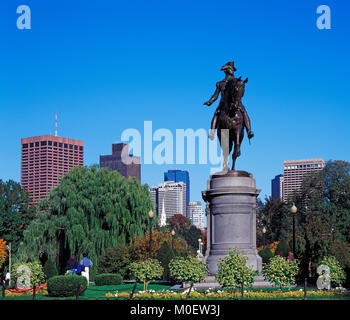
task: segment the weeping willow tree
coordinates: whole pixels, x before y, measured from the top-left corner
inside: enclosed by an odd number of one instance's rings
[[[51,191],[47,199],[39,204],[40,211],[24,233],[24,240],[19,250],[19,255],[23,261],[35,259],[41,254],[45,252],[52,260],[56,261],[59,270],[63,271],[66,261],[70,254],[74,254],[79,260],[85,252],[97,268],[99,259],[104,253],[105,248],[114,246],[118,243],[127,244],[136,236],[142,235],[149,227],[148,211],[154,208],[147,185],[143,185],[135,178],[126,179],[117,172],[104,169],[99,170],[97,165],[89,168],[85,167],[75,168],[62,178],[61,183]]]

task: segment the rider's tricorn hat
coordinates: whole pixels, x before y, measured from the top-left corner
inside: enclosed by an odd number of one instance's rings
[[[234,63],[235,62],[231,61],[227,63],[221,68],[221,71],[224,71],[228,68],[232,68],[233,72],[234,71],[238,70],[234,67]]]

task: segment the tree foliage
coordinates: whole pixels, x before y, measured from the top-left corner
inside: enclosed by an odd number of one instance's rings
[[[225,288],[229,288],[233,290],[242,286],[242,282],[245,287],[250,287],[254,282],[254,277],[257,273],[253,268],[246,265],[248,259],[249,258],[236,248],[229,250],[229,254],[227,257],[219,259],[218,267],[218,271],[215,276],[216,280]]]
[[[12,180],[6,182],[0,181],[0,237],[4,239],[7,243],[11,242],[12,251],[16,252],[19,244],[23,239],[24,235],[24,231],[35,215],[36,209],[31,203],[31,200],[27,192],[21,188],[20,184]]]
[[[147,260],[142,260],[134,262],[131,263],[129,267],[132,275],[134,276],[136,281],[143,281],[144,285],[144,290],[147,290],[147,286],[150,281],[154,280],[159,279],[162,277],[164,270],[160,263],[157,259],[145,259]]]
[[[2,266],[5,261],[7,256],[6,247],[6,241],[4,241],[4,240],[0,238],[0,270]]]
[[[174,251],[166,241],[164,241],[161,246],[157,254],[157,258],[160,262],[164,270],[163,275],[163,280],[165,281],[169,281],[170,279],[169,264],[171,260],[175,257],[175,255]]]
[[[47,252],[49,257],[59,262],[61,268],[70,253],[80,257],[86,252],[96,267],[98,265],[98,257],[104,254],[105,248],[114,246],[118,243],[124,244],[130,242],[135,236],[143,234],[148,225],[148,213],[153,205],[150,198],[147,185],[141,186],[136,178],[126,179],[117,172],[104,169],[98,170],[97,165],[90,168],[84,167],[75,168],[62,178],[61,183],[50,192],[48,199],[41,204],[41,211],[25,232],[24,244],[21,248],[22,257],[29,259],[36,257],[43,251]]]
[[[166,242],[171,248],[173,243],[173,249],[177,251],[181,251],[183,252],[187,251],[185,243],[182,238],[175,235],[173,240],[170,230],[160,230],[156,229],[152,231],[152,258],[157,256],[163,242]],[[132,258],[134,260],[139,259],[143,260],[148,258],[149,256],[150,233],[146,232],[144,235],[138,236],[133,239],[133,246],[132,251],[133,249]]]
[[[131,259],[131,254],[129,248],[125,245],[119,244],[113,248],[106,248],[104,255],[101,257],[98,269],[99,273],[104,274],[115,274],[119,273],[123,279],[127,279],[129,274],[129,266]]]
[[[333,256],[326,256],[324,257],[323,257],[320,263],[320,265],[326,265],[330,268],[331,276],[331,282],[333,285],[340,286],[342,285],[346,278],[346,275],[338,260]]]
[[[275,285],[282,287],[294,285],[296,280],[296,276],[298,272],[298,264],[297,260],[289,260],[277,255],[270,259],[269,263],[263,265],[263,274],[266,279],[271,282],[277,284]]]

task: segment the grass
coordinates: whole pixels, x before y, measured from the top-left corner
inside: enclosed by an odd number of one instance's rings
[[[134,285],[133,283],[127,283],[129,284],[98,286],[92,285],[88,287],[83,296],[79,296],[79,300],[112,300],[105,297],[106,293],[110,292],[121,291],[131,292]],[[350,300],[350,295],[342,295],[338,295],[328,296],[307,296],[307,300]],[[269,298],[246,298],[245,296],[245,300],[303,300],[303,297],[291,297]],[[60,298],[41,295],[40,294],[36,296],[36,300],[75,300],[75,297],[64,297]],[[165,290],[169,290],[171,286],[170,285],[150,284],[147,289],[158,291]],[[6,300],[32,300],[32,296],[31,295],[27,296],[20,296],[6,297]],[[266,288],[262,289],[247,289],[249,290],[271,292],[279,290],[278,288]],[[135,292],[142,291],[143,289],[143,284],[138,284]],[[302,287],[296,287],[291,290],[298,290],[303,289]],[[210,298],[210,300],[220,300],[217,298]],[[289,290],[283,287],[282,291],[287,291]],[[311,290],[315,288],[307,288]],[[199,290],[200,292],[205,290]]]

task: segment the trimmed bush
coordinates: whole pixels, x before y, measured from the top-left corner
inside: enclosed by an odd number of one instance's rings
[[[49,279],[47,283],[47,287],[48,295],[54,297],[68,297],[75,296],[77,291],[78,286],[80,283],[80,295],[84,295],[87,287],[87,280],[85,277],[76,275],[65,275],[61,276],[55,276]]]
[[[298,272],[298,264],[299,264],[297,260],[288,260],[278,255],[277,255],[270,259],[269,263],[265,264],[264,262],[262,270],[264,277],[269,281],[273,283],[277,286],[284,287],[288,287],[295,284],[295,279]]]
[[[254,278],[258,271],[253,270],[252,267],[248,267],[246,264],[249,258],[243,254],[245,253],[235,248],[229,251],[229,255],[224,258],[219,259],[218,267],[218,271],[215,276],[216,280],[221,284],[223,288],[228,288],[232,290],[241,287],[242,282],[245,287],[251,287],[254,282]]]
[[[45,264],[43,270],[44,273],[46,277],[46,279],[50,279],[51,277],[59,275],[58,274],[58,272],[56,266],[51,259],[48,259]]]
[[[95,276],[95,285],[99,286],[108,285],[118,285],[122,284],[123,280],[122,276],[119,274],[100,274]]]

